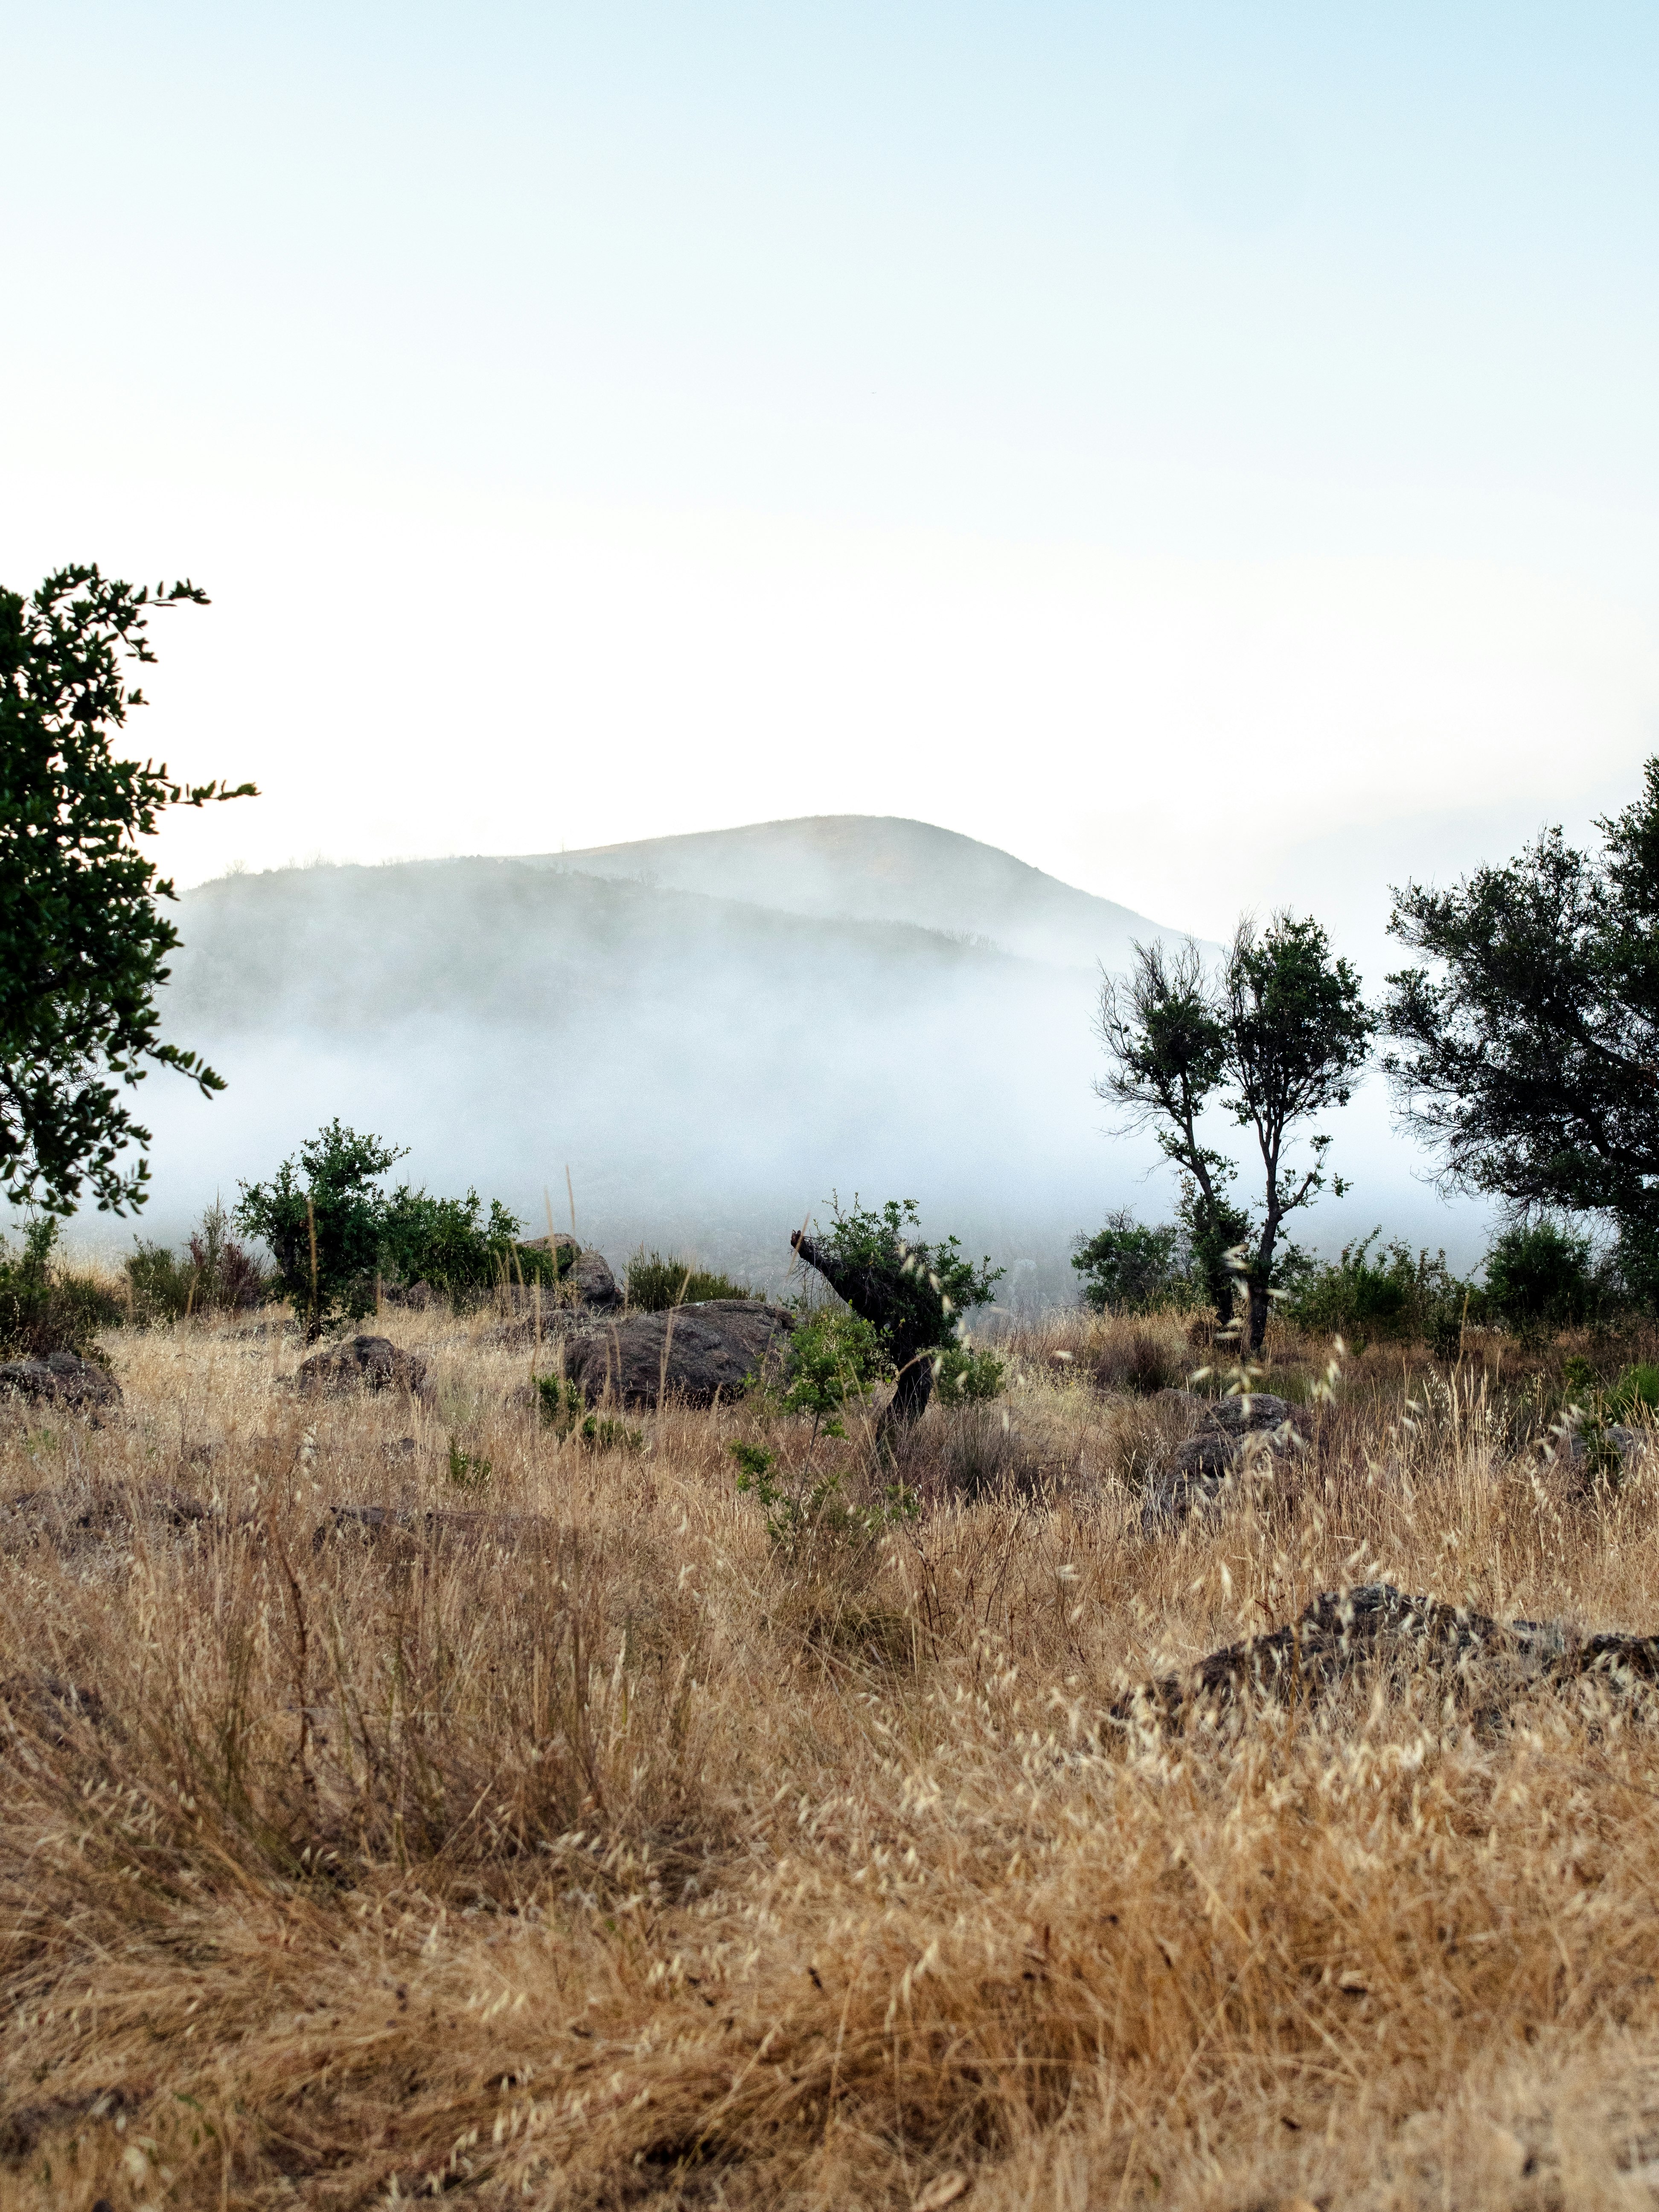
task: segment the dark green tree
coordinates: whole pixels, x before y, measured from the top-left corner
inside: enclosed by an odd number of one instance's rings
[[[1502,1195],[1514,1209],[1606,1213],[1618,1226],[1625,1279],[1659,1303],[1659,757],[1646,763],[1642,795],[1621,814],[1598,821],[1603,848],[1595,855],[1568,845],[1559,827],[1545,830],[1510,863],[1481,868],[1444,891],[1413,882],[1395,891],[1390,932],[1430,963],[1391,975],[1383,1023],[1394,1043],[1383,1061],[1406,1121],[1437,1155],[1443,1187]]]
[[[238,1227],[263,1241],[273,1256],[279,1288],[305,1320],[308,1342],[343,1320],[358,1320],[373,1309],[385,1242],[388,1202],[378,1182],[404,1152],[343,1126],[337,1116],[279,1168],[269,1183],[242,1184],[234,1217]]]
[[[152,608],[207,599],[188,581],[151,591],[103,577],[95,567],[70,567],[48,576],[30,598],[0,589],[0,1189],[10,1200],[67,1214],[88,1188],[101,1211],[143,1205],[148,1163],[124,1170],[119,1155],[151,1139],[122,1097],[155,1064],[181,1072],[210,1097],[224,1084],[196,1054],[161,1041],[156,997],[179,934],[156,903],[176,896],[136,842],[155,832],[164,809],[254,795],[254,786],[183,785],[156,765],[115,757],[115,736],[143,694],[126,681],[128,664],[154,661],[146,629]]]
[[[890,1200],[878,1211],[860,1208],[856,1200],[846,1212],[835,1204],[831,1231],[826,1237],[793,1232],[791,1244],[854,1311],[874,1328],[897,1373],[896,1390],[878,1425],[881,1434],[921,1418],[931,1395],[937,1358],[957,1344],[962,1315],[990,1299],[1003,1271],[967,1261],[955,1236],[931,1245],[915,1236],[920,1216],[914,1200]]]
[[[1287,1147],[1303,1122],[1347,1101],[1369,1052],[1376,1021],[1364,1005],[1360,981],[1346,961],[1332,957],[1327,934],[1316,921],[1280,912],[1263,932],[1245,918],[1213,976],[1191,940],[1173,954],[1159,945],[1134,946],[1135,965],[1127,979],[1103,978],[1097,1027],[1110,1061],[1097,1095],[1124,1109],[1128,1126],[1152,1126],[1162,1149],[1184,1177],[1182,1215],[1191,1233],[1194,1261],[1224,1322],[1232,1319],[1234,1276],[1248,1291],[1248,1348],[1259,1351],[1283,1258],[1278,1240],[1285,1217],[1311,1204],[1327,1181],[1323,1165],[1332,1139],[1320,1133],[1305,1139],[1313,1158],[1298,1174],[1287,1163]],[[1246,1212],[1230,1195],[1237,1164],[1200,1135],[1201,1118],[1212,1103],[1255,1135],[1264,1176],[1260,1212]]]
[[[1601,1302],[1590,1237],[1546,1217],[1513,1224],[1498,1237],[1485,1261],[1486,1304],[1500,1320],[1522,1333],[1573,1327],[1594,1318]]]

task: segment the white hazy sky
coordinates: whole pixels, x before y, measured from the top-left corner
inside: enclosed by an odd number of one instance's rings
[[[453,4],[203,5],[0,4],[6,275],[0,297],[0,577],[17,588],[71,557],[143,578],[189,572],[216,604],[167,618],[139,744],[191,773],[254,777],[265,796],[169,829],[161,849],[183,880],[301,857],[544,850],[812,811],[900,812],[946,823],[1170,922],[1218,934],[1242,903],[1288,895],[1367,941],[1385,913],[1387,876],[1498,856],[1546,816],[1577,823],[1627,794],[1659,736],[1659,9],[1645,5],[1054,4]]]

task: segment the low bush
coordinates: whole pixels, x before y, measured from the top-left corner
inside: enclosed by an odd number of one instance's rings
[[[58,1233],[58,1217],[47,1215],[28,1224],[19,1250],[0,1237],[0,1356],[42,1358],[64,1351],[95,1357],[98,1330],[120,1322],[125,1317],[122,1304],[94,1274],[70,1269],[54,1257]]]
[[[441,1198],[400,1185],[386,1202],[381,1234],[382,1263],[387,1273],[404,1284],[425,1283],[462,1305],[497,1285],[511,1282],[556,1284],[572,1261],[573,1248],[559,1242],[527,1246],[519,1242],[524,1224],[497,1200],[491,1200],[486,1218],[477,1193],[470,1188],[464,1200]]]
[[[182,1256],[160,1243],[141,1241],[124,1264],[132,1319],[146,1324],[174,1321],[194,1314],[253,1309],[263,1304],[274,1286],[274,1278],[230,1232],[230,1218],[216,1200],[189,1237]]]
[[[948,1347],[935,1357],[935,1389],[941,1404],[952,1406],[992,1400],[1001,1395],[1006,1377],[1006,1363],[988,1350],[978,1350],[960,1344]]]
[[[1579,1325],[1598,1317],[1607,1302],[1594,1261],[1590,1238],[1546,1217],[1534,1222],[1518,1224],[1498,1237],[1485,1262],[1486,1301],[1494,1316],[1517,1331],[1531,1334]]]
[[[1104,1226],[1092,1237],[1079,1236],[1075,1241],[1072,1266],[1083,1276],[1082,1303],[1099,1312],[1140,1314],[1170,1306],[1186,1309],[1200,1302],[1207,1296],[1204,1285],[1194,1278],[1192,1239],[1184,1226],[1176,1222],[1150,1226],[1138,1222],[1127,1208],[1110,1213]]]
[[[647,1255],[642,1247],[629,1261],[625,1271],[625,1293],[628,1304],[637,1311],[662,1312],[680,1305],[720,1299],[748,1298],[760,1295],[748,1286],[736,1282],[720,1272],[702,1269],[690,1261],[653,1251]]]
[[[1356,1354],[1373,1338],[1428,1342],[1437,1356],[1455,1358],[1466,1313],[1471,1321],[1483,1317],[1486,1302],[1480,1290],[1455,1278],[1447,1265],[1443,1250],[1431,1256],[1425,1248],[1416,1251],[1397,1238],[1375,1250],[1381,1228],[1344,1247],[1337,1261],[1311,1266],[1284,1306],[1287,1318],[1308,1333],[1326,1337],[1340,1335]]]

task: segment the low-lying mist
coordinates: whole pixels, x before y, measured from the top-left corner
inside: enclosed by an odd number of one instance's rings
[[[952,1231],[1008,1268],[1002,1301],[1021,1306],[1074,1297],[1070,1243],[1118,1205],[1160,1218],[1172,1211],[1175,1185],[1150,1136],[1115,1136],[1090,1085],[1101,1059],[1091,1029],[1098,971],[1007,954],[975,933],[810,914],[586,872],[578,855],[565,863],[468,860],[300,869],[226,878],[186,895],[166,1012],[168,1035],[206,1054],[230,1085],[211,1103],[164,1073],[143,1087],[155,1183],[140,1231],[173,1242],[213,1196],[264,1175],[331,1115],[410,1148],[398,1172],[436,1191],[500,1196],[535,1229],[568,1223],[568,1167],[580,1236],[618,1258],[643,1241],[776,1285],[788,1268],[787,1232],[831,1197],[916,1198],[929,1234]],[[1357,1191],[1302,1219],[1300,1240],[1328,1249],[1376,1223],[1473,1264],[1485,1239],[1474,1209],[1446,1207],[1425,1187],[1421,1156],[1390,1133],[1378,1084],[1334,1123],[1339,1164]]]

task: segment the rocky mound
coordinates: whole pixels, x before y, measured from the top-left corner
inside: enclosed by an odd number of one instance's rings
[[[1252,1456],[1283,1461],[1306,1449],[1314,1428],[1309,1409],[1266,1392],[1235,1395],[1211,1401],[1189,1391],[1160,1391],[1154,1402],[1188,1408],[1198,1425],[1195,1433],[1176,1446],[1165,1466],[1149,1486],[1143,1508],[1143,1524],[1150,1532],[1179,1523],[1195,1510],[1214,1504],[1225,1484],[1243,1468]]]
[[[1363,1669],[1387,1668],[1400,1675],[1426,1669],[1444,1676],[1459,1697],[1504,1703],[1528,1689],[1599,1679],[1622,1693],[1659,1680],[1659,1638],[1598,1634],[1582,1638],[1560,1623],[1508,1622],[1378,1583],[1322,1593],[1291,1623],[1210,1653],[1189,1669],[1139,1684],[1117,1701],[1110,1717],[1126,1727],[1210,1725],[1256,1706],[1285,1707],[1328,1696]]]
[[[380,1336],[359,1334],[341,1345],[314,1355],[301,1364],[295,1383],[302,1395],[350,1390],[398,1390],[423,1403],[430,1403],[433,1395],[424,1360]]]
[[[570,1340],[566,1346],[565,1371],[592,1404],[609,1395],[626,1406],[653,1408],[670,1400],[699,1407],[742,1394],[793,1327],[793,1317],[786,1309],[752,1299],[732,1299],[678,1307],[665,1312],[627,1315]]]
[[[121,1403],[121,1389],[106,1369],[74,1353],[59,1351],[42,1358],[27,1358],[0,1364],[0,1395],[9,1395],[54,1406],[82,1410],[113,1407]]]

